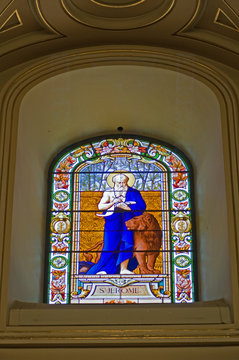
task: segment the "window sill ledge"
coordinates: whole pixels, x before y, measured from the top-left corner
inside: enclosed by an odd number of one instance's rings
[[[227,324],[231,323],[230,307],[222,300],[214,300],[216,301],[198,302],[190,304],[169,304],[121,305],[63,305],[59,306],[55,305],[30,303],[16,301],[10,310],[9,323],[10,326],[18,326],[45,325],[49,326],[74,325],[121,325],[125,324],[130,325],[178,325],[216,324]]]

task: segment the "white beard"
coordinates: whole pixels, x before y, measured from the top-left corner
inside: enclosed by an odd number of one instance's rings
[[[125,187],[120,189],[116,191],[117,190],[114,190],[114,194],[116,198],[121,197],[119,196],[123,196],[124,200],[123,200],[124,202],[126,197],[126,193],[128,189],[128,188],[126,185]]]

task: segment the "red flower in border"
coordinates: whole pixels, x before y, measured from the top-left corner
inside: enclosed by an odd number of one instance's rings
[[[69,178],[69,175],[67,174],[59,173],[61,174],[57,174],[54,178],[54,179],[57,183],[56,184],[56,188],[59,189],[67,189],[69,186],[68,182]]]
[[[180,298],[181,294],[185,294],[189,300],[191,297],[191,292],[192,286],[191,281],[189,278],[189,276],[190,270],[186,269],[184,270],[177,270],[177,284],[176,282],[177,290],[177,298]]]
[[[65,298],[65,291],[66,285],[54,285],[53,280],[52,282],[51,291],[51,296],[53,301],[54,299],[54,297],[58,295],[60,296],[63,301]],[[59,280],[55,280],[55,282],[57,281]]]
[[[166,157],[167,162],[168,162],[175,171],[186,171],[186,169],[184,165],[182,164],[181,160],[177,159],[172,153],[170,156]]]
[[[182,210],[186,208],[188,204],[188,201],[184,202],[176,203],[174,204],[175,206],[178,210]]]
[[[174,182],[173,184],[174,188],[185,188],[187,183],[186,180],[187,182],[187,174],[181,173],[175,173],[177,174],[173,174],[173,178]]]
[[[59,252],[63,253],[67,251],[68,247],[68,245],[67,247],[64,243],[60,242],[58,244],[54,245],[53,244],[53,248],[52,246],[54,252]]]
[[[59,210],[63,211],[68,207],[68,203],[64,204],[59,204],[55,202],[54,201],[54,206]]]
[[[71,156],[68,156],[66,160],[66,162],[72,165],[77,161]]]

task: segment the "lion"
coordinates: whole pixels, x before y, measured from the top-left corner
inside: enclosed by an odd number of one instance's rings
[[[141,275],[142,274],[155,274],[160,272],[154,269],[156,260],[159,254],[160,249],[162,244],[162,232],[159,223],[153,215],[149,213],[144,213],[141,215],[133,218],[129,220],[125,223],[128,230],[132,230],[134,233],[134,255],[138,262]]]
[[[86,261],[81,261],[79,264],[79,274],[85,274],[90,268],[93,264],[97,263],[100,258],[102,249],[103,249],[103,241],[99,241],[92,247],[87,249],[87,251],[83,252],[83,256],[85,257]],[[93,256],[92,254],[93,250],[96,252],[95,262],[92,262]],[[91,262],[91,266],[90,264]]]

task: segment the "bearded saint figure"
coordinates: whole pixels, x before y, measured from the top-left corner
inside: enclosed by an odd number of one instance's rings
[[[136,216],[142,215],[146,208],[146,205],[139,191],[129,186],[130,184],[132,186],[134,182],[134,176],[130,173],[113,173],[108,176],[107,181],[112,189],[105,191],[98,205],[98,209],[104,212],[103,214],[98,216],[104,216],[105,220],[104,235],[104,243],[101,255],[99,261],[88,270],[87,274],[91,275],[96,274],[133,274],[132,270],[136,268],[138,264],[136,258],[133,257],[133,248],[134,244],[133,235],[133,231],[127,230],[125,222]]]

